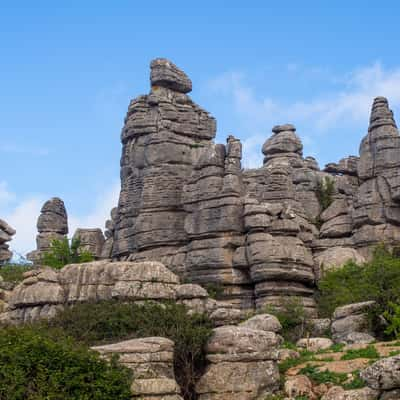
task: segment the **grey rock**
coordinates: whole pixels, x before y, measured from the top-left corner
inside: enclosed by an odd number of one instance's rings
[[[104,236],[101,229],[88,229],[78,228],[74,234],[73,239],[79,239],[80,241],[81,249],[85,250],[89,252],[97,259],[102,258],[102,252],[105,241]]]
[[[151,68],[151,86],[159,86],[164,87],[183,93],[189,93],[192,89],[192,83],[191,81],[184,72],[180,70],[177,66],[170,61],[166,59],[159,58],[152,61],[150,66]]]
[[[382,359],[377,361],[373,364],[362,371],[360,375],[366,382],[368,386],[374,389],[379,390],[389,390],[400,389],[400,354],[392,357]]]

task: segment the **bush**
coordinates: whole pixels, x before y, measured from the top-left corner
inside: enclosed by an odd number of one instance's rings
[[[76,305],[61,312],[55,319],[50,322],[51,326],[60,328],[69,335],[82,342],[90,345],[132,338],[159,336],[168,338],[175,342],[174,367],[177,381],[181,386],[185,399],[194,399],[194,387],[205,366],[204,347],[212,332],[212,324],[206,316],[201,314],[188,315],[186,307],[172,303],[158,304],[149,302],[141,305],[114,301],[105,301],[97,303],[85,303]]]
[[[323,211],[329,207],[332,203],[333,201],[333,196],[335,189],[335,180],[329,177],[324,177],[322,180],[318,181],[316,191],[317,198],[321,207],[322,212]]]
[[[282,326],[282,335],[284,339],[290,342],[296,341],[300,338],[303,337],[306,332],[307,328],[306,322],[307,316],[304,307],[298,298],[283,300],[279,307],[271,306],[267,306],[264,308],[264,312],[274,315],[277,317]]]
[[[0,267],[0,274],[4,281],[13,283],[17,283],[21,282],[24,278],[23,277],[23,273],[28,271],[32,269],[32,266],[28,264],[6,264]]]
[[[387,326],[385,330],[385,334],[396,339],[400,339],[400,305],[390,302],[389,301],[388,308],[383,314],[383,316],[387,322]]]
[[[117,365],[115,359],[110,362],[101,359],[99,355],[65,337],[59,332],[45,331],[31,327],[8,327],[0,330],[0,399],[5,400],[70,400],[127,400],[131,398],[130,387],[132,378],[130,370]]]
[[[317,298],[321,316],[325,316],[330,317],[335,308],[347,304],[371,300],[376,301],[376,306],[371,310],[370,317],[372,324],[377,330],[377,334],[383,334],[385,329],[382,328],[381,320],[383,315],[389,316],[390,311],[392,308],[391,304],[400,304],[400,259],[393,255],[385,246],[381,245],[375,249],[372,260],[362,265],[358,265],[353,262],[349,262],[339,269],[327,271],[318,284],[319,292]],[[389,336],[394,336],[395,332],[388,332]]]
[[[81,248],[81,244],[79,239],[72,239],[71,244],[70,244],[68,239],[66,238],[60,240],[56,239],[51,242],[51,246],[50,250],[44,253],[41,260],[42,264],[56,269],[60,269],[68,264],[89,262],[94,260],[94,256],[90,252],[85,250]]]

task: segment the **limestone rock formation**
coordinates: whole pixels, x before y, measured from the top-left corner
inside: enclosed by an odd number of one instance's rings
[[[276,360],[278,355],[277,348],[281,343],[281,338],[274,333],[242,327],[230,326],[225,326],[215,329],[213,335],[206,346],[207,358],[210,363],[196,387],[196,391],[199,395],[199,400],[229,400],[233,398],[251,400],[262,399],[277,390],[279,383],[279,373]]]
[[[0,264],[1,264],[10,260],[12,256],[12,252],[9,249],[8,241],[9,243],[12,239],[12,236],[14,236],[16,232],[7,222],[1,219],[0,220]]]
[[[361,377],[366,381],[368,385],[374,389],[387,391],[396,390],[400,390],[400,355],[396,355],[391,357],[382,359],[377,361],[366,369],[361,372]]]
[[[68,218],[64,203],[60,198],[55,197],[47,201],[43,206],[39,217],[37,223],[38,234],[36,238],[37,245],[37,249],[27,255],[28,259],[34,262],[39,262],[43,253],[49,250],[52,240],[56,239],[60,240],[66,237],[68,233]]]
[[[134,380],[132,386],[133,399],[148,400],[182,400],[180,393],[180,389],[175,379],[173,366],[174,350],[174,343],[169,339],[158,337],[148,337],[150,338],[134,339],[112,344],[92,347],[92,349],[106,357],[119,356],[119,362],[133,371]]]
[[[105,240],[103,233],[99,228],[94,229],[82,228],[78,228],[73,235],[73,239],[80,239],[80,248],[89,252],[97,259],[102,258],[103,249]]]
[[[161,301],[173,300],[186,305],[193,311],[211,313],[218,307],[217,303],[208,297],[207,293],[203,289],[193,285],[189,287],[179,284],[179,278],[162,264],[157,262],[112,262],[104,260],[80,264],[70,264],[58,271],[48,268],[35,269],[25,273],[23,281],[8,293],[7,299],[8,307],[7,312],[2,314],[1,319],[12,323],[30,322],[42,318],[52,318],[59,309],[66,305],[81,302],[97,301],[114,299],[134,301],[142,301],[146,300]]]
[[[151,63],[151,92],[132,101],[129,107],[121,137],[123,146],[121,161],[121,191],[116,219],[112,254],[113,258],[138,260],[142,258],[162,261],[178,272],[184,270],[184,253],[188,238],[184,226],[186,214],[182,202],[182,188],[190,176],[196,162],[215,136],[216,126],[215,120],[209,114],[194,103],[186,93],[191,90],[191,83],[187,76],[168,60],[158,59]]]
[[[366,302],[350,304],[336,308],[336,309],[333,315],[333,321],[331,327],[332,337],[335,342],[340,343],[352,344],[353,343],[372,343],[375,339],[370,331],[368,320],[367,311],[376,303],[372,301],[368,301]]]

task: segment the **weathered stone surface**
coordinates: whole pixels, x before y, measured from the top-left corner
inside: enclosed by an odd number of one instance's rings
[[[313,384],[307,376],[303,375],[295,375],[297,376],[288,377],[285,382],[284,386],[285,392],[292,400],[301,396],[305,397],[310,400],[314,400],[317,398],[313,391]]]
[[[39,217],[37,223],[38,234],[36,238],[37,246],[37,250],[30,252],[27,256],[27,258],[35,263],[39,263],[44,252],[48,251],[51,246],[51,242],[56,239],[61,240],[65,238],[68,233],[68,218],[64,203],[60,198],[55,197],[47,201],[43,206]]]
[[[51,269],[41,269],[30,271],[22,282],[11,291],[8,301],[10,308],[7,312],[9,321],[15,323],[29,321],[39,318],[51,318],[55,312],[55,306],[60,307],[78,302],[107,300],[114,299],[137,301],[150,300],[158,301],[163,300],[176,300],[179,283],[178,277],[167,269],[163,264],[156,262],[120,262],[96,261],[82,264],[71,264],[66,266],[58,272]]]
[[[358,264],[362,264],[366,261],[364,257],[356,250],[352,248],[346,247],[334,247],[326,249],[322,252],[318,253],[314,258],[315,263],[322,273],[325,271],[343,266],[346,262],[350,261],[354,261]]]
[[[379,397],[379,392],[370,388],[366,388],[350,390],[345,390],[339,386],[335,386],[328,390],[328,391],[320,400],[377,400]]]
[[[14,236],[16,232],[7,222],[1,219],[0,220],[0,264],[7,262],[11,259],[13,253],[9,250],[9,246],[8,242],[12,241],[12,236]]]
[[[277,333],[281,331],[282,327],[278,319],[274,315],[266,314],[259,314],[241,323],[240,326],[252,329],[264,331]]]
[[[192,82],[183,71],[182,71],[174,64],[170,61],[166,59],[159,58],[152,61],[150,66],[151,68],[151,86],[159,86],[164,87],[183,93],[189,93],[192,89]]]
[[[103,247],[105,242],[105,238],[100,228],[92,229],[84,228],[78,228],[74,234],[73,239],[78,239],[79,237],[81,248],[89,252],[97,259],[101,258],[102,254]]]
[[[324,350],[328,349],[333,345],[333,341],[331,339],[327,338],[319,338],[313,337],[315,338],[303,338],[297,341],[296,345],[299,347],[304,348],[308,350],[313,352],[317,352],[320,350]]]
[[[131,388],[134,400],[135,398],[147,400],[171,398],[172,399],[181,400],[180,389],[175,380],[173,365],[174,343],[169,339],[158,337],[151,337],[147,338],[134,339],[107,345],[91,347],[105,357],[119,356],[118,361],[133,371],[134,380]]]
[[[367,311],[374,305],[373,301],[350,304],[336,309],[333,315],[333,321],[331,327],[332,336],[335,342],[339,342],[351,344],[354,343],[369,343],[373,341],[374,337],[370,331],[370,327],[368,321]]]
[[[379,360],[361,372],[361,377],[366,381],[368,386],[374,389],[381,390],[387,390],[400,389],[400,355],[395,356]]]
[[[259,331],[243,327],[229,326],[216,328],[207,345],[207,358],[211,363],[196,386],[196,390],[201,400],[225,400],[233,398],[253,400],[262,398],[276,390],[279,385],[279,373],[276,362],[277,354],[276,349],[282,341],[274,332]]]

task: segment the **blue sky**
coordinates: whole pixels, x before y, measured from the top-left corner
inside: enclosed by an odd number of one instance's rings
[[[290,122],[295,124],[304,144],[304,154],[316,156],[321,165],[358,152],[359,142],[366,132],[370,105],[374,96],[386,95],[396,115],[400,115],[399,2],[389,0],[380,4],[375,1],[294,1],[157,1],[145,2],[123,1],[71,1],[65,2],[43,1],[0,2],[0,215],[16,227],[17,233],[11,247],[23,253],[34,247],[35,225],[41,204],[49,197],[60,196],[66,203],[72,230],[76,227],[102,227],[111,207],[116,205],[119,187],[120,132],[129,100],[149,91],[149,61],[156,57],[167,57],[188,73],[193,82],[192,98],[216,117],[218,122],[217,141],[223,142],[229,133],[241,138],[245,148],[243,164],[248,167],[262,165],[261,145],[270,136],[272,125]]]

